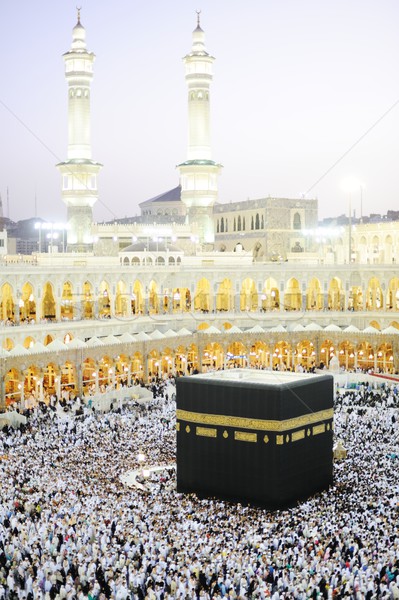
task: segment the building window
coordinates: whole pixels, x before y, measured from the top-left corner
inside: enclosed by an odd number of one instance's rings
[[[242,228],[244,232],[246,228],[245,223],[245,215],[243,218],[243,223]]]
[[[255,219],[255,228],[257,231],[260,227],[260,224],[259,215],[257,212]]]
[[[262,214],[261,221],[261,229],[264,229],[264,217]]]
[[[251,221],[251,230],[254,230],[254,219],[252,214]]]
[[[295,213],[293,219],[293,229],[296,230],[300,230],[301,228],[301,217],[299,213]]]
[[[217,220],[217,233],[219,233],[219,220]]]
[[[220,231],[223,232],[224,232],[224,219],[222,216],[221,221],[221,227]]]
[[[236,231],[236,219],[234,216],[233,227],[233,231]]]
[[[238,216],[237,230],[240,231],[241,231],[241,216]]]

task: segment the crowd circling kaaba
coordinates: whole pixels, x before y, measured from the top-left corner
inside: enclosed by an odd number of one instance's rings
[[[145,479],[145,491],[124,486],[119,475],[139,467],[138,453],[145,455],[146,465],[169,465],[175,461],[175,403],[173,385],[153,386],[154,399],[145,406],[132,404],[104,414],[88,408],[76,415],[72,405],[54,411],[38,406],[29,411],[27,425],[21,430],[5,429],[0,435],[1,504],[0,509],[0,599],[61,599],[208,600],[212,598],[244,599],[285,598],[399,598],[399,537],[398,528],[399,476],[398,472],[399,392],[394,383],[376,388],[363,383],[357,389],[336,391],[334,425],[335,435],[347,448],[347,459],[334,462],[334,481],[330,488],[289,509],[270,512],[255,507],[176,493],[174,469],[166,468]]]

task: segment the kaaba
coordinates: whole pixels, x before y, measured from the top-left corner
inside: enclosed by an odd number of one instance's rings
[[[177,454],[177,492],[194,493],[201,497],[212,497],[234,502],[247,503],[272,509],[285,508],[329,487],[333,479],[333,376],[325,375],[243,369],[232,369],[177,378],[176,402]]]

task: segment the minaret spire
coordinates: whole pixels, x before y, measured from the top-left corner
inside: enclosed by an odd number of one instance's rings
[[[67,160],[57,165],[62,175],[62,198],[67,206],[67,216],[68,224],[67,245],[68,251],[85,252],[92,250],[92,242],[91,231],[93,219],[92,209],[98,198],[97,177],[102,165],[92,160],[90,125],[90,89],[93,76],[93,64],[96,56],[87,50],[86,43],[86,32],[80,21],[80,14],[81,8],[77,6],[77,23],[72,31],[72,41],[70,50],[63,55],[65,66],[65,75],[68,85],[68,139]]]
[[[200,26],[200,11],[196,10],[197,26],[192,35],[192,49],[183,59],[185,66],[185,76],[188,89],[188,139],[187,160],[179,165],[181,189],[181,199],[187,208],[188,222],[197,225],[199,233],[199,240],[202,244],[214,242],[213,214],[213,206],[218,196],[217,179],[221,166],[212,160],[210,126],[210,84],[212,80],[212,66],[215,59],[207,51],[205,45],[205,35]]]
[[[77,11],[77,24],[81,25],[80,24],[80,17],[81,7],[76,7]]]

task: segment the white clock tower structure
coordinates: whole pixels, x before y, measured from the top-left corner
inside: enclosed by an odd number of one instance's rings
[[[67,207],[67,219],[68,223],[67,244],[67,252],[87,252],[91,250],[93,245],[91,233],[91,228],[93,220],[93,207],[98,198],[97,178],[102,165],[92,160],[91,151],[90,124],[90,88],[93,75],[93,64],[96,56],[86,50],[86,32],[80,21],[80,10],[78,8],[77,23],[73,29],[71,49],[63,55],[65,66],[65,73],[68,84],[68,143],[67,160],[57,165],[62,177],[62,198]]]
[[[200,24],[200,12],[197,11],[197,26],[193,33],[193,41],[191,51],[183,59],[185,66],[185,77],[188,88],[188,145],[187,160],[179,165],[181,190],[181,199],[187,208],[188,220],[190,224],[196,224],[199,234],[199,243],[204,244],[214,243],[213,206],[218,196],[217,179],[221,169],[221,165],[212,160],[211,149],[210,122],[210,84],[212,80],[212,66],[215,59],[205,49],[205,36]]]

